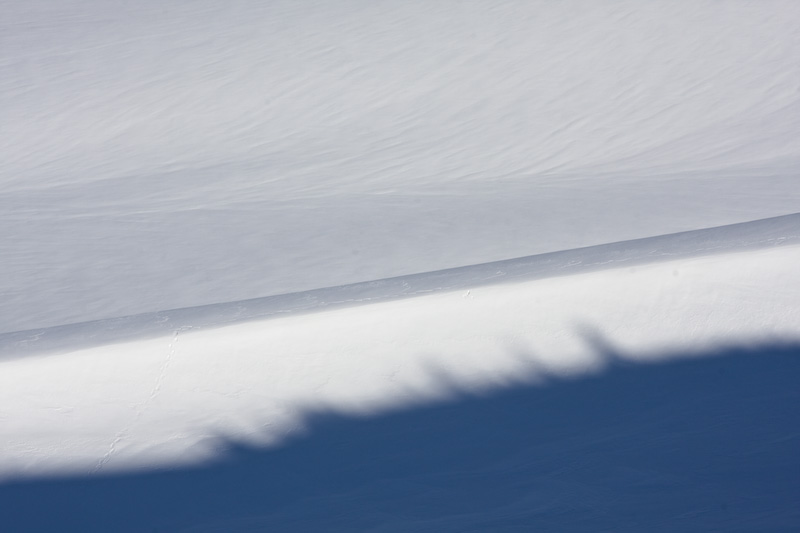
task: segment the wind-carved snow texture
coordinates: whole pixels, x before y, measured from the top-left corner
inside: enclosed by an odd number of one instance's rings
[[[204,1],[141,1],[121,8],[118,2],[2,1],[0,64],[0,333],[317,289],[741,222],[797,212],[800,198],[798,178],[800,8],[795,0],[753,2],[600,1],[408,2],[310,2],[241,0],[235,6]]]

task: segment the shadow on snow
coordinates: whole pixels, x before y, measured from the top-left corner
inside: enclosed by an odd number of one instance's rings
[[[278,448],[260,449],[228,441],[225,460],[190,468],[81,478],[38,479],[0,484],[0,528],[4,531],[354,531],[394,532],[627,531],[800,531],[800,344],[774,344],[728,348],[697,354],[673,354],[673,360],[654,364],[627,364],[600,340],[594,344],[608,362],[605,372],[581,379],[552,379],[540,385],[518,385],[482,394],[455,391],[451,400],[365,417],[320,412],[308,414],[308,433]]]

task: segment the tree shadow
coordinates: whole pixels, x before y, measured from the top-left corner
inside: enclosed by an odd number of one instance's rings
[[[277,448],[263,449],[227,441],[225,460],[189,468],[88,477],[38,479],[0,484],[0,528],[4,531],[303,531],[443,532],[602,531],[798,531],[800,522],[800,344],[777,343],[723,348],[707,352],[664,354],[663,363],[628,364],[599,340],[595,347],[609,363],[603,373],[578,379],[552,379],[534,386],[520,384],[480,395],[454,389],[451,400],[366,417],[320,412],[307,414],[308,433]]]

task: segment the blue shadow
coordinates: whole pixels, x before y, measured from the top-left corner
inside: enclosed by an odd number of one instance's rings
[[[609,362],[602,374],[573,380],[551,379],[543,385],[519,385],[481,395],[455,391],[450,401],[363,418],[331,413],[308,414],[309,433],[277,448],[261,449],[228,442],[225,460],[197,467],[82,478],[37,479],[0,484],[0,531],[127,531],[414,532],[644,531],[800,531],[800,344],[775,344],[721,349],[712,353],[675,354],[676,360],[655,364],[627,365],[600,341],[596,347]]]

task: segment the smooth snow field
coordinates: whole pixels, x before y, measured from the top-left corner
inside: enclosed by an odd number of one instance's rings
[[[800,3],[793,0],[731,1],[237,1],[0,0],[0,531],[273,531],[277,532],[800,531],[800,26]]]

